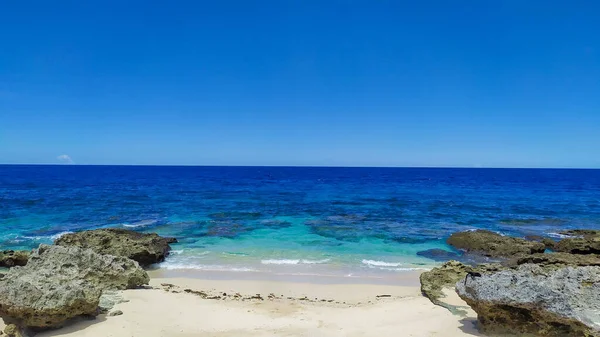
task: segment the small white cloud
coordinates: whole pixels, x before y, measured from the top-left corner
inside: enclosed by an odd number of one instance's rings
[[[75,164],[75,163],[69,155],[65,154],[57,156],[57,160],[61,162],[61,163],[68,164]]]

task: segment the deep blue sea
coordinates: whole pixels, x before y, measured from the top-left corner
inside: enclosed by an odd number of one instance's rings
[[[451,250],[444,241],[453,232],[481,228],[518,236],[536,234],[550,236],[565,228],[600,228],[600,170],[508,169],[370,168],[248,167],[74,166],[40,166],[0,165],[0,249],[34,248],[41,243],[49,243],[63,233],[103,227],[120,227],[178,237],[174,252],[160,268],[248,272],[258,271],[287,274],[368,275],[379,273],[394,273],[430,267],[439,263],[416,254],[420,251],[433,248]]]

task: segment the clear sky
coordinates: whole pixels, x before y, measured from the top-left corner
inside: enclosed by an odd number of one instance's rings
[[[600,167],[600,1],[511,0],[367,1],[340,0],[208,1],[0,1],[0,163],[155,164],[216,165],[438,166],[493,167]]]

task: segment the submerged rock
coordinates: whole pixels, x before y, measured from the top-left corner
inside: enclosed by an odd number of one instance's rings
[[[556,244],[554,250],[561,252],[565,252],[573,254],[600,254],[600,230],[570,230],[559,232],[563,235],[573,236],[573,237],[562,239]]]
[[[436,261],[441,262],[447,262],[451,260],[455,260],[468,265],[473,265],[491,263],[500,261],[498,259],[486,257],[478,254],[466,254],[449,251],[441,249],[430,249],[426,250],[417,252],[417,255]]]
[[[5,250],[0,252],[0,267],[6,267],[8,268],[16,266],[22,266],[26,265],[29,258],[30,252],[28,251],[23,251]]]
[[[103,290],[133,288],[149,283],[149,277],[138,263],[124,257],[96,254],[93,250],[69,247],[40,245],[32,254],[26,266],[12,268],[0,282],[0,316],[8,323],[13,323],[20,327],[44,328],[57,327],[70,318],[82,315],[97,315],[98,306]]]
[[[451,252],[446,250],[440,249],[430,249],[426,250],[417,252],[417,255],[431,259],[431,260],[443,262],[451,260],[458,260],[460,259],[462,255],[455,252]]]
[[[456,248],[469,252],[481,254],[488,257],[512,257],[516,255],[522,255],[538,253],[543,253],[545,249],[545,245],[539,242],[525,240],[520,238],[516,238],[507,236],[503,236],[497,233],[485,230],[470,231],[454,233],[447,239],[447,243]]]
[[[515,269],[509,269],[490,274],[483,274],[479,277],[468,278],[456,284],[456,291],[463,300],[477,312],[480,329],[487,334],[505,334],[564,337],[587,337],[600,335],[600,266],[572,267],[549,270],[535,264],[524,264]]]
[[[55,244],[62,246],[73,246],[91,249],[100,254],[108,254],[126,257],[138,262],[141,266],[146,266],[163,261],[171,249],[170,244],[178,241],[174,238],[168,238],[162,237],[154,233],[150,234],[139,233],[131,230],[109,228],[111,229],[100,229],[66,234],[57,239]]]

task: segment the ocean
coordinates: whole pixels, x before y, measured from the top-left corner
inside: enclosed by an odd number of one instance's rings
[[[176,237],[180,242],[173,245],[173,252],[159,268],[170,270],[226,271],[244,273],[259,272],[293,275],[370,276],[377,275],[394,275],[405,271],[427,269],[440,263],[416,253],[430,249],[452,250],[444,241],[453,232],[480,228],[515,236],[538,235],[556,237],[563,228],[600,228],[600,170],[542,169],[384,168],[262,167],[87,166],[0,165],[0,249],[31,249],[42,243],[49,243],[64,233],[104,227],[118,227]]]

